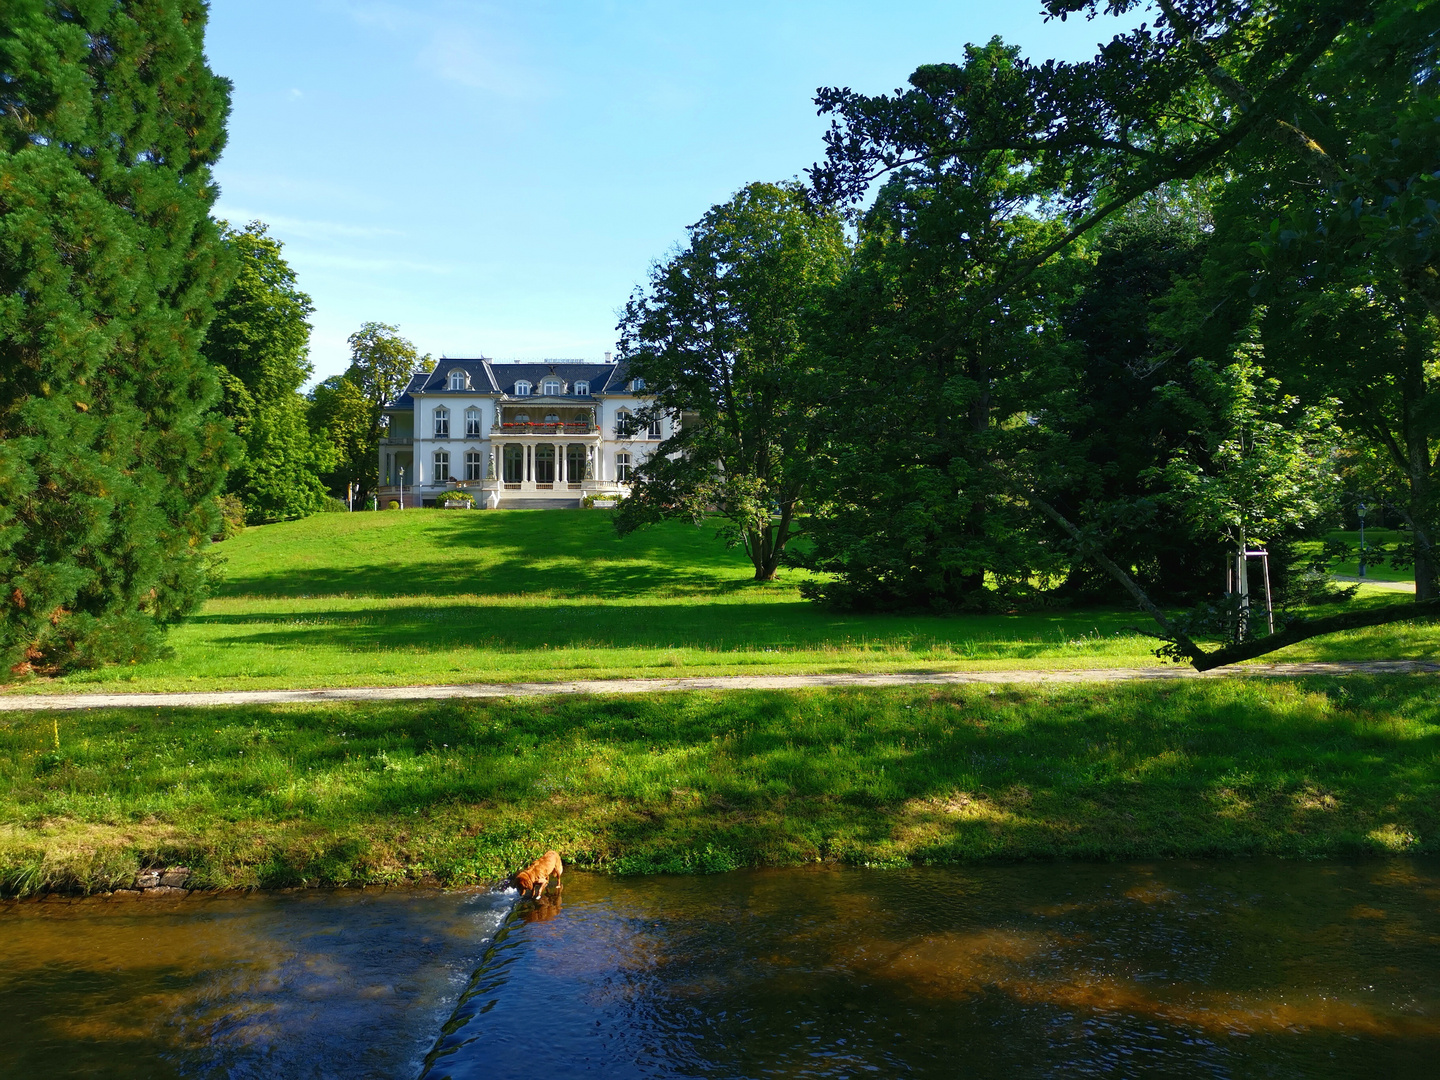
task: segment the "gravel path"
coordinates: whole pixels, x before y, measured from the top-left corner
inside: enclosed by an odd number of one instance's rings
[[[1440,663],[1411,661],[1257,664],[1199,674],[1186,666],[1060,670],[1018,670],[971,672],[848,674],[784,676],[728,676],[663,679],[628,679],[530,683],[445,685],[292,690],[0,696],[0,711],[40,711],[119,707],[206,707],[272,704],[493,698],[563,694],[651,693],[696,690],[733,690],[1025,683],[1068,684],[1072,683],[1266,676],[1438,673]]]

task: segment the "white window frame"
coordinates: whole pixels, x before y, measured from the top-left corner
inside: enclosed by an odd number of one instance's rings
[[[589,396],[590,392],[590,385],[588,381],[579,381],[574,384],[574,394],[577,396]]]
[[[528,381],[520,380],[515,383],[514,392],[514,396],[530,396],[532,387]]]
[[[454,369],[449,372],[449,382],[448,389],[451,391],[459,391],[469,389],[469,374],[462,369]]]
[[[482,419],[480,410],[474,406],[465,411],[465,427],[467,437],[476,437],[480,436]]]
[[[563,394],[563,381],[553,378],[547,378],[542,385],[542,396],[559,396]]]
[[[616,481],[620,483],[631,483],[632,467],[630,453],[623,451],[618,451],[615,456]]]
[[[432,457],[432,463],[434,470],[433,483],[442,484],[448,482],[450,474],[450,467],[449,452],[445,450],[436,450]]]
[[[639,392],[645,390],[645,382],[643,378],[635,378],[631,380],[630,389],[633,392]]]
[[[435,407],[432,414],[434,437],[439,438],[449,438],[449,411],[444,405]]]
[[[628,438],[633,437],[635,430],[633,414],[627,409],[622,407],[616,410],[614,421],[615,434],[617,438]]]
[[[465,481],[476,481],[484,479],[483,474],[484,468],[483,455],[479,450],[466,450],[465,455]]]
[[[654,440],[658,440],[662,438],[662,422],[660,418],[654,418],[649,423],[647,433],[648,438]]]

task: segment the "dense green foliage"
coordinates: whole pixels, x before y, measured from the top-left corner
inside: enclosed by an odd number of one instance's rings
[[[1440,167],[1435,50],[1440,40],[1440,4],[1405,0],[1272,0],[1248,6],[1165,0],[1154,21],[1117,37],[1090,63],[1032,65],[998,42],[968,49],[964,62],[918,68],[908,90],[876,97],[825,89],[816,100],[834,121],[812,183],[820,199],[863,200],[884,179],[860,223],[860,250],[818,335],[825,450],[808,564],[836,575],[815,592],[843,605],[964,607],[1021,598],[1081,556],[1097,562],[1159,620],[1178,655],[1202,658],[1184,627],[1222,641],[1245,634],[1244,619],[1168,620],[1147,596],[1196,598],[1219,590],[1223,551],[1268,543],[1285,578],[1299,539],[1339,516],[1331,475],[1347,460],[1347,476],[1393,494],[1411,535],[1420,602],[1431,596],[1440,428],[1436,397],[1440,275],[1435,183]],[[1125,12],[1135,4],[1052,0],[1051,14]],[[1094,594],[1095,582],[1072,577],[1068,587]]]
[[[0,888],[7,892],[127,887],[141,865],[186,865],[204,886],[286,886],[436,879],[451,883],[494,880],[551,846],[573,864],[616,872],[700,872],[828,859],[880,866],[1003,859],[1254,855],[1309,856],[1440,852],[1440,700],[1432,678],[1290,681],[1260,679],[1066,688],[984,687],[675,694],[224,709],[98,710],[58,718],[32,714],[0,714],[0,811],[10,826],[0,838]]]
[[[431,358],[419,355],[412,343],[399,335],[397,326],[369,321],[348,338],[352,353],[351,363],[344,374],[323,381],[311,391],[310,421],[313,427],[324,434],[331,447],[333,469],[327,477],[331,491],[340,496],[353,483],[357,500],[361,500],[378,489],[378,442],[387,429],[383,408],[401,396],[412,374],[423,369]]]
[[[207,69],[202,49],[207,10],[202,0],[55,3],[44,0],[5,0],[0,5],[0,645],[0,663],[22,671],[143,658],[155,651],[161,626],[192,610],[205,587],[204,547],[219,521],[215,500],[233,444],[225,423],[209,411],[220,394],[215,372],[200,354],[203,336],[229,279],[226,252],[209,213],[215,194],[210,169],[224,143],[229,87]]]
[[[223,236],[238,269],[236,279],[219,304],[205,341],[204,354],[217,370],[224,391],[222,409],[245,444],[244,456],[231,467],[227,488],[242,500],[251,523],[303,516],[318,511],[328,495],[319,475],[329,470],[333,456],[327,443],[310,432],[307,401],[298,392],[313,370],[308,358],[311,300],[297,288],[295,275],[282,256],[282,243],[270,236],[263,223],[253,222],[242,230],[223,228]]]
[[[655,403],[636,418],[642,423],[662,412],[681,418],[680,428],[638,468],[635,485],[616,518],[622,534],[670,516],[697,520],[716,511],[728,521],[726,535],[746,550],[759,581],[771,580],[796,529],[798,511],[818,444],[810,414],[813,373],[807,370],[803,349],[806,321],[816,316],[821,292],[837,280],[849,254],[839,218],[813,208],[800,187],[752,184],[691,227],[688,247],[654,269],[649,285],[630,299],[620,325],[622,354]]]

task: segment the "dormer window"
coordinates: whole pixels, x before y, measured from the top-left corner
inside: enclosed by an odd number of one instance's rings
[[[643,378],[634,378],[629,385],[632,392],[639,392],[645,390],[645,382]]]
[[[590,384],[586,381],[579,381],[574,384],[574,393],[578,396],[588,396],[590,393]]]
[[[449,372],[449,381],[448,388],[452,391],[460,391],[469,389],[469,377],[467,372],[462,369],[455,369]]]
[[[515,396],[530,396],[532,387],[528,381],[520,380],[515,383],[514,390]]]
[[[562,394],[562,382],[558,379],[546,379],[543,384],[542,393],[547,396],[557,396]]]
[[[436,438],[447,438],[449,431],[448,425],[449,417],[449,412],[445,407],[441,406],[436,408],[433,413],[434,427],[434,434]]]
[[[481,415],[479,409],[473,407],[466,410],[465,415],[466,437],[478,437],[481,433]]]

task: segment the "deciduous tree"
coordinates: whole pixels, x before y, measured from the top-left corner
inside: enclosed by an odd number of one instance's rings
[[[798,185],[748,185],[690,228],[687,248],[654,268],[649,285],[630,299],[620,326],[622,354],[655,402],[639,419],[669,412],[685,421],[638,470],[637,480],[616,521],[622,534],[665,517],[688,516],[699,521],[712,507],[727,519],[729,538],[746,549],[760,581],[772,579],[794,529],[815,448],[809,418],[812,390],[804,358],[804,325],[816,308],[820,291],[836,280],[848,256],[840,219],[814,209]]]
[[[236,279],[217,307],[217,316],[208,331],[203,352],[219,372],[223,393],[221,409],[230,418],[245,447],[244,455],[231,469],[226,488],[241,498],[251,523],[304,516],[317,511],[328,496],[319,475],[331,469],[333,454],[328,443],[313,434],[308,423],[306,399],[297,392],[313,371],[308,356],[312,300],[297,287],[296,275],[283,257],[281,242],[270,236],[264,223],[252,222],[240,231],[222,225],[222,235],[238,269]]]

